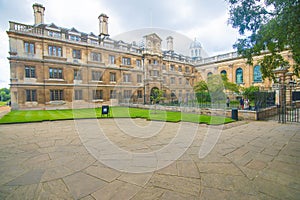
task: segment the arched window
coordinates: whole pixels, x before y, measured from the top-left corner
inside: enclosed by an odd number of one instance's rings
[[[194,52],[195,51],[191,50],[191,56],[194,57]]]
[[[262,79],[261,66],[258,65],[254,67],[253,78],[254,82],[262,82]]]
[[[222,75],[223,75],[227,76],[227,74],[226,70],[223,70],[219,73]]]
[[[236,71],[236,83],[238,84],[242,84],[243,82],[243,70],[240,68],[239,67]]]
[[[210,72],[207,74],[207,77],[213,76],[211,75],[214,73]]]
[[[198,50],[196,48],[195,53],[196,58],[198,55]]]

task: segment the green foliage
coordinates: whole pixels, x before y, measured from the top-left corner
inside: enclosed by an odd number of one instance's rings
[[[166,111],[157,111],[157,114],[151,116],[150,110],[145,109],[122,107],[111,107],[111,114],[108,118],[144,118],[150,120],[155,120],[171,122],[178,122],[183,121],[199,123],[212,124],[222,124],[232,122],[234,121],[232,119],[219,116],[207,116],[189,113],[176,112]],[[70,110],[72,109],[60,110],[28,110],[12,111],[0,119],[0,124],[15,123],[33,122],[61,120],[80,119],[87,118],[85,119],[102,118],[101,113],[101,108],[95,109],[78,109]],[[103,118],[107,118],[105,115]]]
[[[208,88],[211,98],[212,102],[215,102],[220,100],[224,100],[226,98],[225,95],[224,91],[225,87],[224,86],[224,82],[221,76],[219,75],[210,75],[207,81]]]
[[[267,51],[270,53],[263,59],[258,62],[262,67],[263,78],[275,79],[272,70],[280,66],[286,66],[287,63],[279,53],[287,49],[291,51],[294,62],[293,70],[296,75],[299,76],[300,64],[300,39],[299,35],[300,31],[300,25],[299,21],[300,17],[300,0],[227,0],[230,5],[230,15],[229,22],[233,27],[238,29],[240,34],[245,36],[239,40],[234,45],[240,55],[247,58],[247,64],[253,64],[253,56],[260,55],[262,51]]]
[[[194,89],[196,93],[197,101],[200,103],[213,101],[214,102],[222,100],[225,100],[225,96],[224,89],[227,90],[232,91],[238,94],[240,93],[240,88],[237,84],[229,82],[227,76],[225,75],[219,76],[221,75],[212,75],[208,77],[207,84],[206,82],[202,80],[197,83],[194,87]]]
[[[0,91],[0,101],[9,101],[10,99],[10,90],[6,88],[1,88]]]
[[[196,96],[198,103],[209,102],[211,102],[211,100],[209,92],[201,91],[203,92],[196,92]]]
[[[241,93],[240,92],[240,87],[235,83],[230,82],[228,81],[228,77],[225,75],[220,75],[222,76],[223,84],[225,89],[236,93],[237,94]]]
[[[259,87],[257,86],[251,86],[247,88],[244,88],[243,91],[243,95],[244,97],[249,99],[251,103],[252,102],[253,102],[255,98],[255,92],[258,92],[259,91]]]
[[[202,81],[197,82],[194,87],[195,92],[201,92],[208,91],[208,87],[206,82],[204,80],[200,80]]]
[[[158,103],[165,98],[163,96],[164,92],[163,91],[156,88],[152,90],[150,98],[151,100],[154,104]]]

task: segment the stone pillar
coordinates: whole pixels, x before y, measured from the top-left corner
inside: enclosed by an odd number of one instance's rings
[[[166,38],[167,42],[167,50],[169,51],[173,51],[173,37],[169,36]]]
[[[35,3],[34,5],[33,3],[34,17],[34,25],[43,24],[44,22],[44,15],[45,7],[43,7],[43,5]]]

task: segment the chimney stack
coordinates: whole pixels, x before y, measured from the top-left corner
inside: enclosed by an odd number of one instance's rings
[[[106,14],[102,14],[98,17],[99,21],[99,33],[100,37],[101,35],[105,36],[109,36],[108,31],[108,18],[109,18]]]
[[[173,48],[173,37],[170,36],[166,38],[167,42],[167,50],[170,51],[174,51]]]
[[[35,3],[34,5],[33,3],[34,17],[34,25],[43,24],[44,22],[44,15],[45,7],[43,7],[43,5]]]

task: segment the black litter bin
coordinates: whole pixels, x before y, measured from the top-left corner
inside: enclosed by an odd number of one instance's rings
[[[237,108],[233,108],[232,110],[231,117],[233,120],[238,120],[238,109]]]

